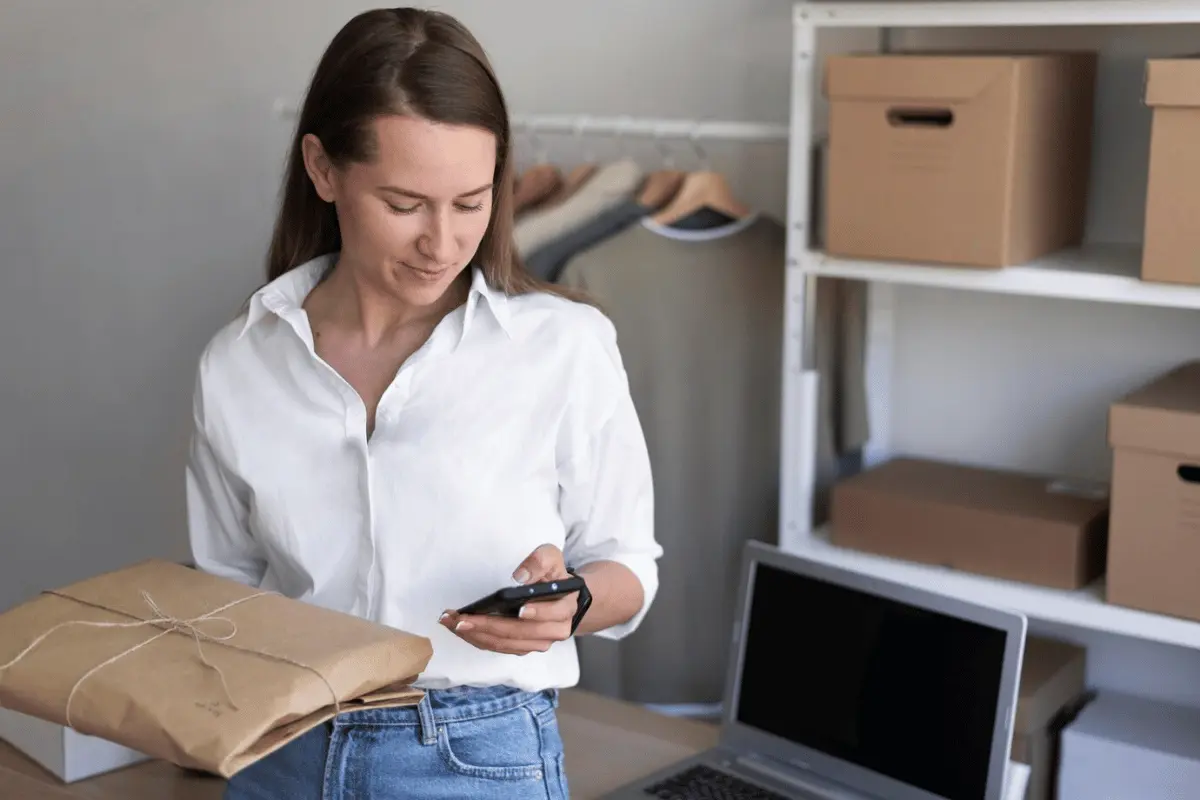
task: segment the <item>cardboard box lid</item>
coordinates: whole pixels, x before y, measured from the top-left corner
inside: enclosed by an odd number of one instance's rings
[[[1014,729],[1017,733],[1032,734],[1048,726],[1059,713],[1077,700],[1086,691],[1086,649],[1065,642],[1028,635],[1023,659],[1018,702]]]
[[[901,496],[926,502],[967,508],[1009,516],[1017,516],[1078,527],[1088,523],[1108,509],[1107,491],[1103,487],[1048,479],[1037,476],[920,459],[899,457],[841,483],[842,490],[866,491]]]
[[[997,79],[1012,76],[1019,61],[1018,57],[929,55],[840,55],[827,58],[825,74],[825,94],[831,100],[922,101],[963,102],[976,97]]]
[[[1200,107],[1200,56],[1168,59],[1152,59],[1147,61],[1144,98],[1146,105],[1153,107]]]
[[[1109,442],[1114,447],[1129,447],[1167,454],[1191,455],[1200,458],[1200,360],[1180,365],[1164,375],[1134,391],[1112,404],[1109,415]]]

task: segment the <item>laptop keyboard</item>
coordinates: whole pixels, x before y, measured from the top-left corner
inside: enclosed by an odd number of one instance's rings
[[[788,800],[784,796],[756,786],[726,773],[701,765],[688,769],[646,788],[644,793],[664,800]]]

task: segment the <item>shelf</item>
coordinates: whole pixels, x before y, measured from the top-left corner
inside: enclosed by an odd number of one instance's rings
[[[796,5],[795,23],[826,27],[913,28],[921,27],[1158,25],[1200,23],[1200,5],[1192,0],[943,0],[931,2],[816,2]]]
[[[835,546],[830,543],[827,531],[821,530],[784,549],[791,553],[822,563],[991,606],[1024,613],[1031,621],[1041,621],[1083,630],[1098,631],[1200,650],[1200,623],[1130,609],[1106,603],[1103,599],[1103,583],[1098,583],[1079,591],[1069,592],[985,577],[941,567],[933,567],[869,554]]]
[[[1076,250],[1067,250],[1027,265],[996,269],[972,269],[838,258],[813,252],[802,259],[800,270],[814,275],[905,285],[1170,308],[1200,309],[1200,287],[1140,281],[1140,248],[1122,245],[1095,245]]]

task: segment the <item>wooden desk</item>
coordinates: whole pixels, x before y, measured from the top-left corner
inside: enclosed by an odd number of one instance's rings
[[[578,690],[563,691],[558,721],[565,746],[566,765],[573,800],[589,800],[717,743],[717,727],[711,724],[665,717],[636,706]],[[221,800],[223,780],[192,774],[158,761],[137,765],[65,786],[4,742],[0,742],[0,800]]]

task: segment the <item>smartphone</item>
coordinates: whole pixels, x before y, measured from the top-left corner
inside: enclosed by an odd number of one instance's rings
[[[582,589],[584,585],[583,579],[574,576],[563,579],[504,588],[459,609],[459,614],[486,614],[517,617],[522,606],[527,603],[552,600]]]

